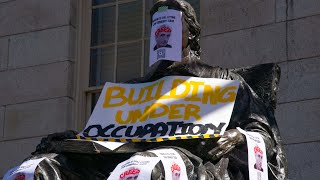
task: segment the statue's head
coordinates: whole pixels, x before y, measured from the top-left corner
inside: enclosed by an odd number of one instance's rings
[[[177,10],[182,11],[183,15],[182,21],[183,27],[182,26],[183,31],[182,38],[182,44],[183,48],[189,47],[192,54],[199,57],[201,52],[199,39],[200,37],[200,26],[197,20],[196,15],[196,14],[193,8],[190,4],[183,0],[158,0],[151,9],[150,12],[151,17],[157,12],[159,7],[166,6],[170,9],[174,9]]]

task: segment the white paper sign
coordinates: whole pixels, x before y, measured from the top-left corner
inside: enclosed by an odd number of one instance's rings
[[[4,175],[3,180],[33,180],[34,178],[34,172],[39,163],[46,158],[39,158],[41,159],[37,159],[29,160],[24,162],[19,166],[17,166],[11,169]]]
[[[150,40],[150,51],[149,64],[150,66],[159,60],[164,60],[181,61],[182,41],[182,12],[176,10],[169,9],[159,12],[159,11],[154,14],[152,18],[152,24]]]
[[[127,143],[117,142],[102,141],[93,141],[111,150],[114,150],[120,147],[125,144]]]
[[[149,151],[152,152],[156,154],[161,160],[163,164],[165,172],[165,179],[168,180],[184,180],[188,179],[187,173],[186,171],[186,167],[180,155],[173,149],[167,148],[169,149],[163,149],[153,150]]]
[[[78,136],[78,138],[97,140],[105,139],[110,141],[133,142],[144,142],[196,138],[212,138],[217,137],[223,134],[229,123],[233,109],[239,84],[239,81],[226,80],[211,78],[201,78],[182,76],[168,76],[152,82],[136,84],[106,83],[104,87],[94,110],[84,130]]]
[[[156,157],[155,157],[134,156],[129,159],[117,165],[117,166],[111,174],[108,179],[109,180],[150,180],[152,171],[155,166],[160,160],[160,158]]]
[[[252,180],[268,180],[267,157],[266,154],[266,149],[264,141],[262,137],[259,133],[255,132],[251,132],[245,131],[240,128],[237,128],[240,132],[246,136],[248,151],[248,157],[249,175],[249,179]]]

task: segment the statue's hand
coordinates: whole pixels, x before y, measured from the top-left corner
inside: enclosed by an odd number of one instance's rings
[[[241,134],[239,130],[235,129],[226,130],[222,137],[218,140],[217,144],[218,144],[215,148],[208,152],[208,153],[212,158],[212,160],[216,160],[228,153],[232,150],[238,145],[242,144],[245,142],[245,138],[243,134]]]

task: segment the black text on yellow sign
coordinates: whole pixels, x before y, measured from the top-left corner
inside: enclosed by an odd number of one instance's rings
[[[91,138],[116,139],[157,139],[157,137],[164,137],[164,136],[168,137],[168,140],[173,137],[177,138],[182,137],[200,138],[206,134],[219,135],[222,130],[226,125],[226,123],[221,123],[217,126],[211,123],[204,124],[200,124],[186,123],[182,121],[178,122],[160,122],[153,124],[147,124],[140,126],[135,127],[126,125],[118,126],[111,124],[105,127],[98,124],[88,126],[83,132],[83,136]],[[209,131],[214,133],[208,133]]]

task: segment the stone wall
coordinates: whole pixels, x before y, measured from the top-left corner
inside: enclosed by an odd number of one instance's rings
[[[318,80],[320,76],[320,0],[199,0],[201,4],[202,46],[203,51],[202,59],[210,64],[231,68],[271,62],[278,62],[282,69],[282,75],[276,115],[281,134],[284,141],[289,163],[289,178],[295,180],[306,179],[310,180],[317,179],[320,175],[320,130],[320,84]],[[10,168],[18,164],[32,152],[42,137],[49,133],[66,130],[71,127],[74,102],[73,83],[74,79],[76,36],[76,0],[0,0],[0,148],[0,177]]]
[[[41,138],[49,133],[67,130],[72,122],[72,109],[74,101],[73,94],[73,78],[75,58],[75,41],[76,33],[75,12],[75,0],[0,0],[0,94],[0,178],[10,168],[19,164],[34,151]]]
[[[276,113],[277,120],[285,146],[289,164],[289,177],[293,180],[299,180],[303,179],[314,180],[318,179],[320,174],[320,156],[318,155],[320,151],[320,134],[319,130],[320,124],[320,83],[318,83],[320,76],[320,0],[241,0],[201,0],[201,22],[203,30],[202,41],[203,59],[210,64],[229,68],[253,65],[263,63],[274,62],[279,63],[282,69],[282,74],[280,84],[280,91],[278,95],[278,105]]]

